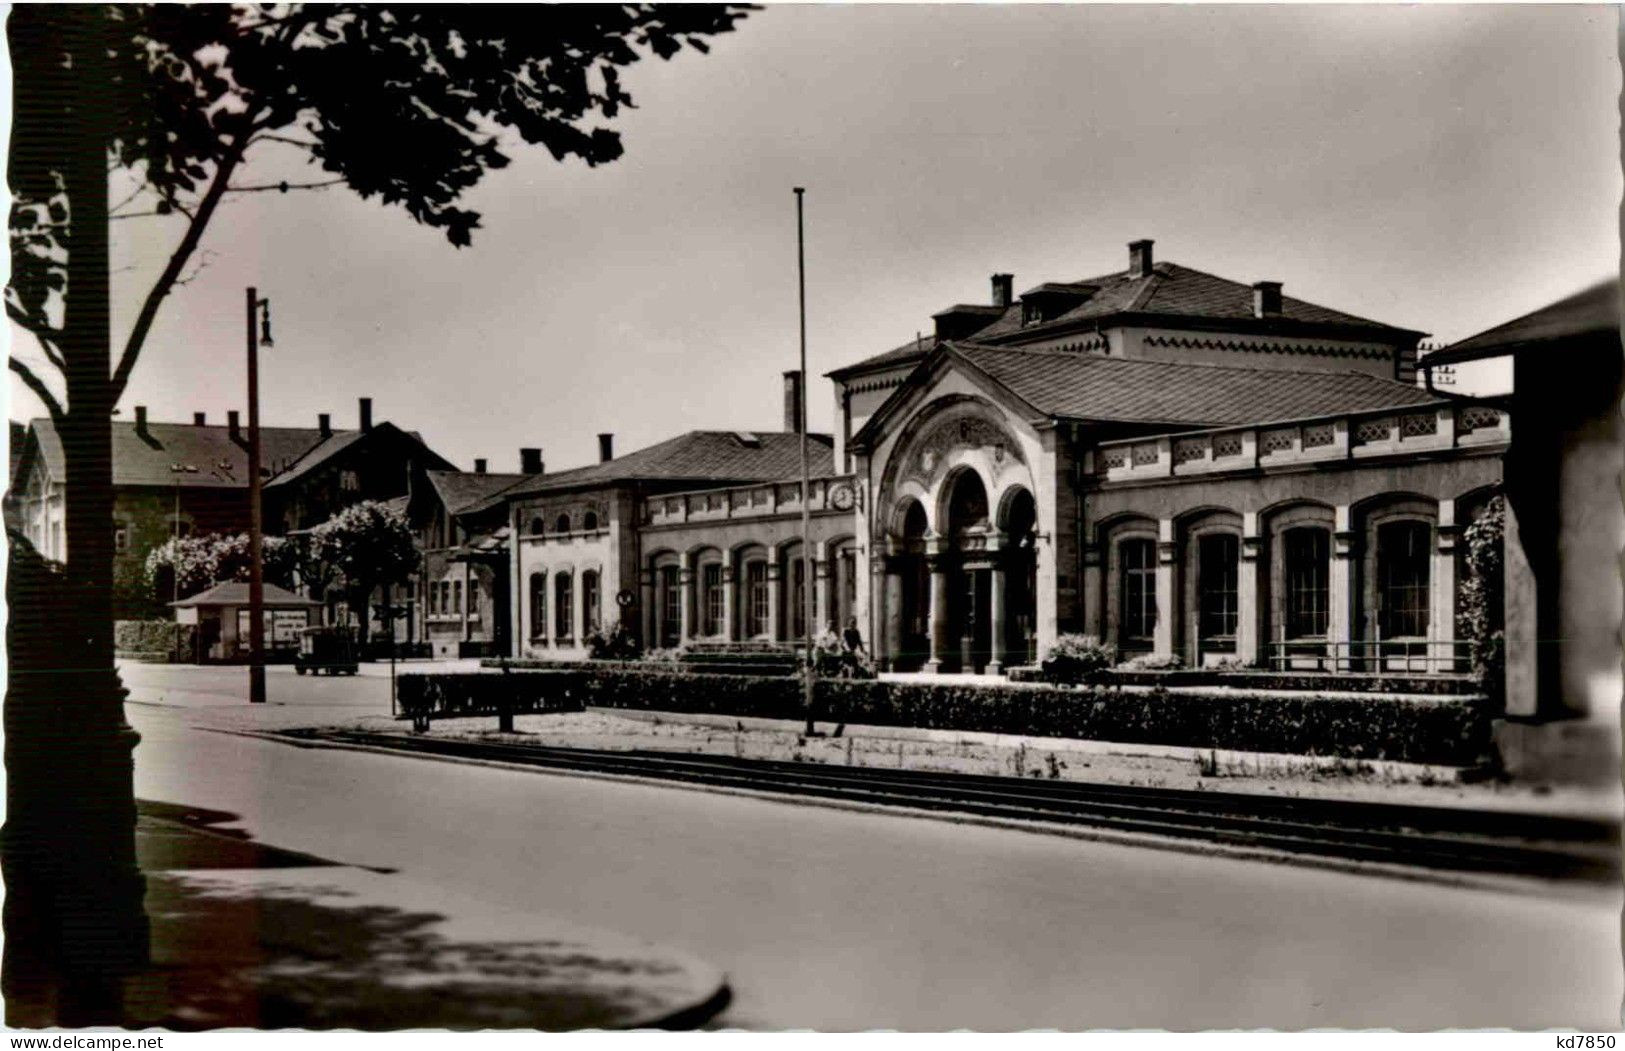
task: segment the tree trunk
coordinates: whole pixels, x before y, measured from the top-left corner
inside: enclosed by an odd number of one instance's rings
[[[122,980],[148,963],[148,923],[143,909],[144,885],[134,854],[133,750],[137,737],[123,717],[123,693],[113,665],[112,601],[111,368],[107,185],[108,85],[106,17],[101,7],[85,6],[73,21],[72,72],[65,80],[67,111],[51,164],[63,173],[69,206],[69,277],[61,345],[66,364],[67,415],[60,429],[66,464],[67,577],[28,590],[11,612],[11,673],[6,701],[7,819],[0,847],[6,885],[4,974],[9,1019],[47,1002],[58,1026],[119,1023]]]

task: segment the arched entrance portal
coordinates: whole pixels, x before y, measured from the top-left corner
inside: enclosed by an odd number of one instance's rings
[[[1024,488],[1018,488],[1005,498],[1000,543],[1003,578],[1003,614],[1002,653],[996,652],[994,658],[1005,664],[1032,664],[1037,662],[1036,571],[1037,509],[1033,495]],[[995,609],[995,617],[1002,611]]]
[[[986,489],[977,472],[968,468],[957,475],[949,487],[945,518],[945,533],[951,549],[939,554],[948,578],[947,609],[947,645],[938,653],[944,662],[963,672],[984,672],[993,659],[992,575],[997,555],[996,546],[988,542],[992,533]]]
[[[917,670],[923,666],[929,654],[930,576],[925,554],[928,520],[924,507],[916,500],[909,500],[902,514],[900,537],[890,558],[900,589],[900,615],[898,619],[898,635],[892,656],[893,666],[899,670]]]

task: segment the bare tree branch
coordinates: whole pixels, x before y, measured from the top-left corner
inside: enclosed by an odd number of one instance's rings
[[[267,192],[288,192],[292,190],[315,189],[323,188],[348,183],[344,177],[335,179],[304,183],[291,183],[284,181],[279,183],[243,186],[231,186],[227,188],[226,193]]]
[[[17,373],[23,381],[40,399],[45,405],[54,423],[60,427],[65,421],[66,413],[56,396],[34,372],[14,355],[8,357],[8,363],[13,372]]]
[[[52,365],[60,370],[65,370],[65,361],[53,338],[47,334],[48,330],[37,319],[30,317],[14,302],[8,298],[6,302],[6,313],[12,321],[35,337],[47,359]]]
[[[251,143],[266,142],[278,143],[296,146],[307,149],[315,147],[317,142],[264,132],[254,135]]]
[[[231,175],[241,161],[249,139],[256,128],[250,120],[235,135],[217,163],[214,177],[190,218],[186,231],[143,303],[112,377],[110,395],[114,404],[121,397],[160,307],[197,247],[210,220],[226,191]]]

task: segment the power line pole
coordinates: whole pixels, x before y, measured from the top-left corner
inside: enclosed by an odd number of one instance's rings
[[[254,286],[246,289],[246,321],[250,521],[250,592],[249,599],[250,621],[250,682],[249,703],[266,703],[266,692],[263,639],[264,623],[261,445],[259,418],[258,355],[262,324],[265,344],[271,346],[267,300],[260,299]]]
[[[804,188],[797,186],[794,190],[797,210],[800,359],[797,389],[797,420],[800,433],[803,601],[805,670],[804,680],[805,732],[810,736],[815,732],[814,707],[814,686],[815,670],[813,644],[815,607],[813,590],[817,585],[810,526],[810,475],[807,408],[806,305],[803,206]]]

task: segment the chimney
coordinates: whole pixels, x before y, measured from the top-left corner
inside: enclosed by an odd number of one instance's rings
[[[331,415],[327,413],[320,413],[318,416],[318,425],[321,439],[326,439],[332,437]]]
[[[614,459],[613,444],[613,433],[600,433],[598,436],[599,446],[600,462],[608,462]]]
[[[538,475],[544,473],[541,448],[520,448],[521,472],[527,475]]]
[[[233,440],[237,440],[241,438],[240,419],[239,411],[235,410],[228,410],[228,424],[230,436]]]
[[[483,458],[476,458],[474,461],[474,473],[479,474],[483,474],[487,473],[487,460]]]
[[[135,427],[138,434],[145,435],[147,432],[147,407],[144,405],[137,405],[134,407],[135,419]]]
[[[1132,277],[1142,277],[1149,276],[1153,270],[1153,241],[1149,239],[1143,239],[1128,243],[1130,257],[1129,272]]]
[[[802,404],[801,390],[802,378],[799,370],[788,370],[783,373],[784,381],[784,430],[789,433],[802,433],[803,423],[801,414]]]
[[[193,419],[194,426],[204,426],[206,423],[206,412],[194,412],[194,421]]]
[[[372,398],[363,396],[359,401],[359,427],[362,432],[369,432],[372,427]]]
[[[992,292],[992,301],[994,305],[1002,307],[1009,307],[1013,300],[1013,275],[1006,273],[996,273],[991,276]]]
[[[1255,318],[1280,317],[1282,307],[1281,282],[1263,281],[1253,284],[1253,310]]]

